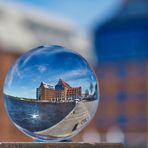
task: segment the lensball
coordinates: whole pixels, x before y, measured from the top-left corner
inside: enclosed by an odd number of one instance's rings
[[[99,101],[99,96],[98,85],[96,77],[94,73],[90,67],[87,62],[82,56],[77,53],[73,51],[60,46],[40,46],[29,51],[22,55],[11,68],[8,73],[5,80],[3,92],[4,96],[4,102],[6,110],[11,120],[18,129],[29,136],[35,139],[56,141],[60,141],[68,139],[75,135],[79,132],[90,122],[94,115],[97,109]]]

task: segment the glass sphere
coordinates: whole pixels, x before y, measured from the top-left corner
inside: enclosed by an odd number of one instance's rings
[[[5,107],[10,118],[17,128],[21,130],[24,133],[33,138],[44,140],[52,140],[59,141],[63,140],[68,139],[75,135],[83,129],[91,120],[96,112],[99,100],[99,96],[97,86],[97,81],[94,73],[84,58],[75,52],[60,46],[40,46],[29,51],[22,55],[11,68],[6,77],[3,91],[4,95],[4,99]]]

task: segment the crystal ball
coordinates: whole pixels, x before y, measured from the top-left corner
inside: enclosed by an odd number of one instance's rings
[[[90,122],[94,115],[97,109],[99,101],[99,96],[98,85],[96,77],[93,71],[87,62],[82,56],[75,52],[69,49],[59,46],[54,45],[52,46],[41,46],[33,49],[20,56],[16,62],[11,68],[8,73],[5,80],[3,92],[4,96],[4,102],[6,110],[11,120],[17,128],[27,135],[35,139],[44,140],[51,140],[60,141],[68,139],[72,137],[78,133]]]

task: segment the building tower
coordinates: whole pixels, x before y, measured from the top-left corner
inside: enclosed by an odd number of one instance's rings
[[[81,96],[81,87],[71,87],[68,83],[67,84],[64,80],[60,79],[59,80],[56,86],[55,85],[56,94],[57,96],[55,97],[63,97],[68,101],[74,101],[75,99],[79,99]]]

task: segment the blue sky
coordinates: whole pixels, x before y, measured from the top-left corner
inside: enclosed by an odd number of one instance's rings
[[[96,24],[100,23],[113,15],[119,10],[123,0],[61,0],[63,1],[59,0],[3,0],[0,2],[16,4],[20,4],[26,6],[37,8],[42,11],[49,13],[51,12],[60,16],[63,16],[67,18],[82,28],[91,30]]]
[[[17,63],[13,66],[8,74],[8,75],[5,82],[4,93],[8,94],[9,95],[28,98],[36,98],[36,88],[40,86],[41,81],[43,81],[50,84],[54,86],[58,81],[60,78],[64,80],[69,83],[72,87],[81,86],[82,86],[82,90],[84,93],[87,88],[89,91],[90,82],[92,82],[94,86],[96,83],[96,79],[92,71],[89,67],[85,60],[81,59],[80,56],[73,54],[66,50],[62,50],[58,47],[54,47],[54,48],[47,49],[47,48],[35,50],[28,52],[18,59]],[[64,51],[64,53],[62,52],[60,51]]]

